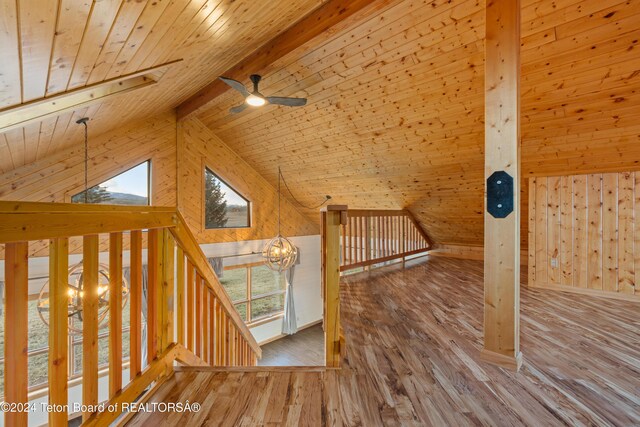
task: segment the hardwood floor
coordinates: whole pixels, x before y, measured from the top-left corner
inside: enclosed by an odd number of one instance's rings
[[[365,275],[346,276],[341,294],[347,353],[342,369],[313,372],[267,368],[244,372],[202,372],[191,370],[179,371],[163,385],[151,401],[182,402],[186,400],[203,403],[201,412],[176,414],[148,413],[138,415],[129,425],[237,425],[258,426],[287,425],[432,426],[520,425],[543,426],[568,425],[631,426],[640,424],[640,306],[636,303],[544,290],[522,289],[522,349],[525,363],[518,375],[479,361],[482,336],[482,262],[438,257],[420,261],[404,270],[394,266]]]
[[[262,346],[262,359],[258,361],[260,366],[315,366],[324,365],[324,335],[321,324],[318,324],[300,331],[293,335],[287,336]]]

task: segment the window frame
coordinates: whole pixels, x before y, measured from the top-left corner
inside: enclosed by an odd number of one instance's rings
[[[253,216],[252,214],[253,202],[233,186],[229,184],[227,180],[221,178],[219,174],[215,172],[205,163],[203,163],[203,173],[201,181],[202,188],[201,192],[202,198],[202,228],[204,231],[213,230],[245,229],[248,229],[252,227]],[[211,173],[214,177],[230,189],[247,203],[247,226],[221,227],[207,227],[206,220],[206,182],[207,172]]]
[[[237,305],[246,304],[246,317],[245,324],[249,327],[258,325],[275,319],[284,315],[284,304],[282,310],[254,319],[251,316],[251,303],[254,301],[270,297],[274,295],[283,295],[283,299],[286,292],[286,281],[284,289],[265,293],[254,296],[251,295],[252,275],[252,268],[267,265],[264,261],[248,263],[223,267],[225,271],[246,268],[246,292],[247,297],[239,300],[231,300],[231,301],[235,308]]]
[[[151,158],[148,159],[138,162],[134,165],[104,179],[100,179],[97,183],[88,185],[88,189],[92,188],[128,172],[145,163],[147,163],[147,205],[128,205],[131,206],[153,206],[152,179],[152,172],[153,162]],[[65,201],[68,203],[73,203],[72,200],[75,196],[82,194],[84,191],[84,185],[79,185],[66,192],[65,197]],[[127,205],[117,205],[120,206],[129,206]]]

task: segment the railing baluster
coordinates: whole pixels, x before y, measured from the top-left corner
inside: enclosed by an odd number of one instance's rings
[[[222,308],[218,299],[216,299],[216,365],[219,366],[223,365],[223,325]]]
[[[215,306],[215,295],[211,292],[209,295],[209,365],[215,365],[216,356],[215,355],[216,340],[215,337],[215,319],[216,315]]]
[[[49,351],[48,368],[49,404],[63,409],[59,411],[52,411],[48,413],[49,426],[56,427],[68,426],[68,415],[65,408],[68,403],[67,391],[68,349],[68,238],[57,238],[51,240],[49,246],[49,303],[50,307],[49,318]]]
[[[4,330],[5,334],[4,351],[4,401],[13,404],[27,404],[28,400],[28,266],[28,242],[19,242],[5,244],[5,309]],[[4,411],[4,425],[9,426],[26,426],[28,422],[28,411]]]
[[[179,245],[176,251],[176,276],[177,280],[176,284],[177,316],[177,342],[186,347],[185,332],[185,316],[186,312],[185,307],[185,262],[184,251]]]
[[[83,237],[83,256],[82,317],[83,353],[82,362],[82,401],[84,405],[97,405],[98,401],[98,314],[99,296],[98,273],[99,235],[88,235]],[[92,414],[88,411],[83,411],[83,420],[87,420]]]
[[[195,290],[194,294],[195,302],[195,322],[194,326],[195,338],[195,349],[194,353],[199,357],[201,356],[201,329],[202,321],[201,316],[202,288],[201,284],[202,280],[198,272],[196,270],[195,283]]]
[[[159,233],[157,229],[150,229],[148,232],[148,245],[147,268],[148,274],[147,297],[147,366],[156,358],[158,349],[157,332],[158,319],[159,313],[156,311],[159,309],[158,298],[160,269],[158,267],[160,255],[158,250],[159,242]]]
[[[121,232],[110,233],[109,256],[109,276],[110,280],[109,287],[109,395],[111,399],[122,387],[122,257],[123,237]]]
[[[130,235],[130,379],[133,380],[142,370],[141,358],[142,342],[142,243],[142,232],[139,230],[133,230]]]
[[[194,350],[194,305],[195,283],[194,267],[190,259],[187,259],[187,291],[186,289],[187,297],[186,315],[187,331],[187,349],[193,352]]]
[[[162,296],[159,301],[162,307],[162,314],[160,327],[162,340],[161,344],[160,351],[164,351],[175,339],[174,330],[174,282],[175,274],[174,270],[175,264],[175,246],[173,237],[168,229],[163,229],[162,234],[163,241],[162,246]]]
[[[209,292],[207,288],[204,288],[204,292],[202,296],[203,301],[202,302],[203,309],[202,314],[202,322],[200,326],[204,332],[202,334],[203,338],[202,360],[209,363],[209,321],[208,317],[209,297]]]

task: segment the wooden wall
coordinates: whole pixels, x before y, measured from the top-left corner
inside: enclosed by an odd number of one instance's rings
[[[277,232],[277,190],[196,118],[178,122],[178,206],[192,230],[201,243],[222,242],[262,239],[273,237]],[[252,228],[220,229],[204,229],[204,212],[203,208],[204,188],[204,169],[205,165],[242,195],[251,201],[252,217]],[[291,236],[296,235],[310,235],[319,233],[318,224],[300,213],[296,208],[283,197],[282,202],[282,234]]]
[[[530,178],[529,209],[529,286],[572,290],[585,293],[593,293],[626,298],[640,298],[640,244],[640,188],[640,172],[623,172],[596,174]]]
[[[151,160],[151,192],[152,204],[158,206],[176,206],[176,122],[174,113],[167,113],[156,117],[131,124],[102,135],[93,136],[89,125],[89,187],[98,184],[146,160]],[[72,147],[6,173],[0,176],[0,200],[55,202],[69,202],[71,196],[83,190],[84,186],[84,147],[82,143],[77,143]],[[46,256],[46,243],[31,243],[29,253],[33,256]],[[72,244],[71,250],[79,249],[82,241],[78,240],[76,249]]]
[[[174,206],[176,202],[176,151],[175,116],[171,112],[153,118],[133,123],[101,135],[92,135],[91,122],[89,122],[89,187],[100,183],[146,160],[152,160],[152,205]],[[58,202],[70,201],[70,196],[84,189],[84,144],[80,142],[70,148],[4,174],[0,175],[0,200]]]

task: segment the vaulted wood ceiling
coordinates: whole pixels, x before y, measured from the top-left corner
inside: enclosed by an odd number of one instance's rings
[[[277,62],[264,78],[261,90],[267,94],[309,97],[307,107],[292,109],[272,106],[232,115],[227,110],[241,101],[237,93],[227,92],[199,114],[199,118],[261,173],[276,183],[276,165],[281,165],[290,185],[307,204],[321,201],[324,194],[331,194],[336,202],[360,208],[410,208],[437,242],[481,244],[483,231],[484,63],[484,2],[477,0],[455,1],[424,1],[404,0],[391,3],[389,7],[328,39],[316,40]],[[522,0],[522,176],[637,168],[640,151],[640,59],[637,46],[640,38],[640,2],[612,0]],[[523,222],[526,217],[526,192],[523,198]]]
[[[75,125],[75,120],[86,115],[91,118],[90,133],[96,135],[118,127],[123,123],[167,111],[302,17],[321,4],[323,0],[287,0],[276,7],[270,2],[242,0],[0,0],[0,109],[123,75],[178,59],[184,60],[168,68],[157,85],[20,128],[0,134],[0,172],[6,172],[69,147],[81,139],[82,127]]]
[[[229,90],[197,113],[197,117],[274,185],[279,164],[297,198],[314,205],[330,193],[336,202],[359,208],[410,208],[437,242],[482,243],[484,115],[484,0],[393,0],[366,16],[314,39],[267,67],[260,89],[267,95],[308,96],[309,104],[302,108],[266,107],[231,116],[227,110],[242,101],[237,93]],[[181,102],[323,2],[319,0],[261,1],[156,0],[152,1],[114,0],[91,1],[55,0],[0,0],[0,108],[180,58],[185,61],[170,67],[157,86],[0,135],[0,172],[6,172],[77,143],[82,135],[72,121],[86,114],[93,117],[91,132],[103,133],[123,122],[164,112]],[[633,0],[522,0],[522,175],[554,175],[595,171],[637,169],[640,158],[640,61],[637,48],[640,37],[640,2]]]

